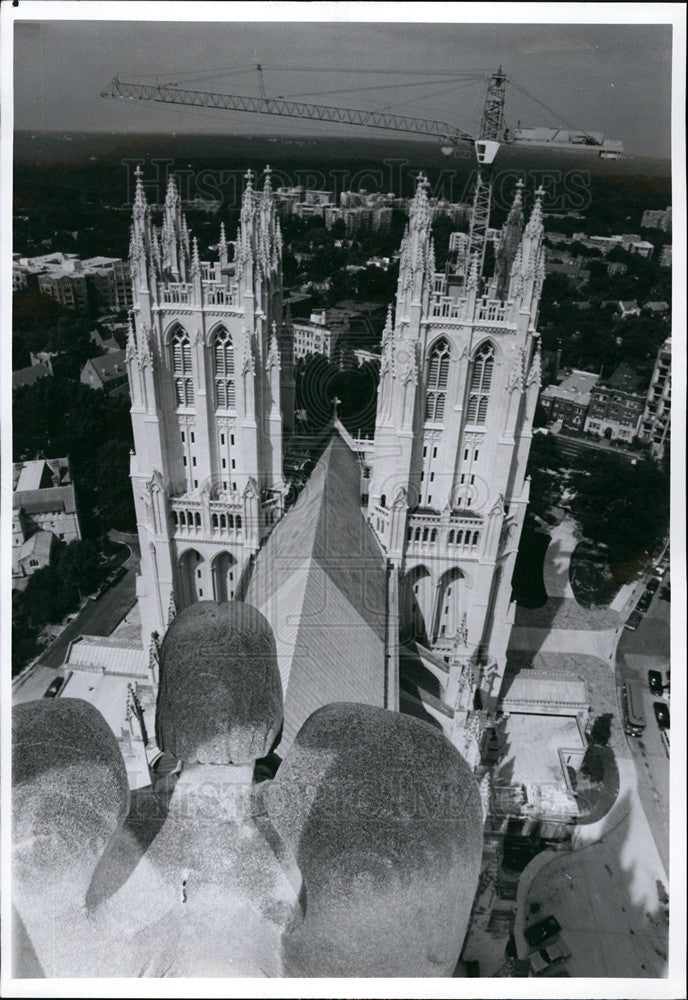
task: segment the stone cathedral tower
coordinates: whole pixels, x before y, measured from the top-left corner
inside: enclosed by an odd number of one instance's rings
[[[234,595],[242,571],[282,513],[285,488],[282,470],[283,435],[291,430],[293,395],[291,333],[282,315],[282,244],[268,167],[262,192],[255,191],[250,171],[247,175],[233,260],[221,225],[216,263],[200,261],[195,238],[191,239],[174,180],[170,179],[160,228],[152,223],[139,171],[134,203],[130,253],[133,290],[133,308],[126,353],[135,449],[131,458],[131,472],[141,549],[141,574],[137,582],[144,645],[154,631],[162,635],[174,610],[200,599],[226,600]]]
[[[544,271],[542,191],[538,191],[530,219],[524,229],[520,187],[497,244],[495,275],[489,279],[478,273],[478,258],[460,261],[442,273],[436,272],[426,180],[420,177],[401,249],[399,277],[394,316],[390,307],[384,332],[374,445],[369,484],[369,519],[399,576],[401,639],[414,639],[450,664],[445,697],[457,710],[493,709],[500,686],[514,610],[511,600],[511,579],[529,493],[525,472],[540,381],[540,349],[536,325]]]

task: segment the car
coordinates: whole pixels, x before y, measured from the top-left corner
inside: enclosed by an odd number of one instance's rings
[[[643,594],[638,603],[636,607],[636,610],[642,613],[646,612],[649,608],[652,601],[653,595],[652,593],[646,590]]]
[[[660,600],[670,601],[671,592],[670,589],[670,584],[665,584],[667,585],[663,586],[660,592]]]
[[[558,962],[570,957],[571,953],[565,942],[560,938],[555,942],[544,946],[531,954],[529,958],[531,971],[536,975],[544,973],[553,963]]]
[[[660,582],[658,578],[654,577],[648,581],[646,588],[646,592],[655,593],[659,586]]]
[[[66,678],[62,676],[58,676],[52,681],[45,692],[43,697],[48,698],[53,698],[57,696],[64,685],[66,680]]]
[[[670,715],[668,706],[663,702],[656,702],[653,703],[653,707],[658,726],[660,730],[665,730],[670,728]]]
[[[637,629],[642,620],[642,614],[636,610],[631,613],[624,626],[626,629],[633,630]]]
[[[540,947],[560,932],[561,927],[555,916],[551,915],[542,919],[531,925],[524,930],[524,937],[530,946],[536,948]]]
[[[648,682],[651,693],[658,695],[663,694],[664,687],[661,673],[659,671],[651,670],[648,673]]]

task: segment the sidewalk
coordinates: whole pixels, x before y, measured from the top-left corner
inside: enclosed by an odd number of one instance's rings
[[[668,880],[638,796],[635,768],[631,760],[618,760],[620,779],[620,794],[610,812],[596,824],[577,828],[574,849],[569,852],[544,852],[536,857],[524,871],[519,884],[514,934],[519,957],[525,957],[531,950],[523,935],[525,924],[552,913],[562,926],[562,935],[573,953],[566,966],[571,976],[635,977],[660,977],[666,975],[668,940]],[[530,913],[534,904],[538,912]]]

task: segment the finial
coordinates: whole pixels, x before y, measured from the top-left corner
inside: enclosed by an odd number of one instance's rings
[[[171,173],[168,179],[168,184],[166,196],[166,204],[170,204],[177,201],[179,197],[174,175]]]
[[[134,208],[135,214],[141,214],[147,205],[145,193],[142,180],[143,173],[140,164],[137,164],[135,171],[136,183],[134,203]]]
[[[538,231],[542,232],[542,201],[545,191],[541,184],[535,192],[535,202],[526,230],[526,235],[530,237],[536,236]]]
[[[522,205],[522,194],[524,186],[524,181],[520,177],[516,183],[516,190],[513,205],[514,208]]]
[[[221,222],[220,227],[220,234],[219,245],[222,247],[226,247],[226,238],[224,222]]]
[[[247,187],[253,187],[253,179],[254,175],[252,170],[249,168],[244,175],[247,182]]]
[[[200,264],[197,239],[194,235],[192,242],[192,266],[195,271],[200,271]]]

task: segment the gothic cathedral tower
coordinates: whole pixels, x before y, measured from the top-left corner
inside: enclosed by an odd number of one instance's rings
[[[200,599],[231,599],[247,563],[282,512],[285,487],[282,470],[282,433],[290,433],[293,408],[291,332],[282,317],[282,244],[268,167],[262,192],[254,191],[252,173],[247,174],[233,263],[229,261],[229,247],[221,225],[217,262],[201,262],[195,237],[191,239],[174,180],[170,177],[161,227],[154,227],[138,170],[130,250],[133,291],[133,311],[126,351],[135,449],[131,457],[131,474],[141,551],[141,573],[137,582],[144,646],[154,632],[162,635],[175,610]]]
[[[531,216],[524,230],[520,187],[497,244],[495,275],[487,281],[478,271],[478,257],[436,273],[425,177],[420,177],[402,245],[394,318],[390,309],[384,332],[374,446],[369,493],[369,517],[388,556],[400,575],[400,614],[402,641],[412,639],[442,656],[450,665],[450,686],[456,709],[494,708],[505,665],[506,649],[515,610],[511,600],[511,579],[529,494],[525,472],[540,381],[540,350],[536,324],[544,271],[542,192],[538,190]]]

